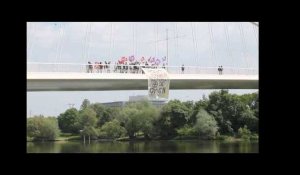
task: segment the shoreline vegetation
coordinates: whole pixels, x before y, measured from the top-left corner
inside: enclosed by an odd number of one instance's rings
[[[84,142],[92,140],[103,141],[137,141],[160,140],[222,140],[231,142],[249,140],[259,140],[258,130],[259,112],[258,108],[259,104],[258,92],[249,94],[238,95],[234,94],[229,94],[227,90],[219,90],[211,93],[208,98],[204,96],[201,100],[193,102],[193,101],[182,102],[178,100],[171,100],[166,104],[159,108],[154,107],[147,101],[128,103],[123,107],[107,107],[99,103],[91,104],[86,98],[82,103],[80,109],[72,108],[68,109],[56,117],[45,117],[41,115],[27,118],[27,142],[46,141],[64,141],[81,140]]]
[[[253,136],[249,138],[251,139],[246,139],[230,136],[223,135],[216,138],[208,139],[199,139],[199,138],[195,136],[191,137],[177,137],[170,139],[165,139],[157,138],[147,139],[142,136],[131,139],[128,137],[124,137],[113,139],[92,139],[90,140],[97,141],[152,141],[171,140],[222,140],[232,142],[240,141],[257,140],[259,139],[257,135],[251,135]],[[54,140],[43,140],[46,142],[68,141],[82,141],[82,139],[80,135],[72,135],[68,136],[61,136],[57,138]],[[31,138],[27,137],[27,142],[44,142],[41,140],[35,140],[35,141]]]

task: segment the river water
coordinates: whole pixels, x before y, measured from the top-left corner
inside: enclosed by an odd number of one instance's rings
[[[30,153],[258,153],[259,151],[258,141],[238,141],[234,142],[220,141],[202,141],[194,140],[190,141],[184,140],[174,140],[170,141],[136,141],[132,142],[104,141],[93,141],[84,143],[81,141],[67,141],[45,142],[27,142],[27,152]]]

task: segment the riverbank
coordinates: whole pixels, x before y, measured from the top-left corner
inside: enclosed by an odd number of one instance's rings
[[[258,135],[247,138],[240,138],[231,136],[221,135],[214,138],[208,139],[199,139],[198,137],[194,136],[179,136],[172,138],[167,139],[165,138],[158,138],[160,137],[148,139],[141,135],[138,136],[134,138],[124,137],[114,139],[104,138],[96,139],[92,139],[90,140],[105,141],[118,141],[122,142],[133,141],[160,141],[164,140],[168,141],[175,140],[181,141],[179,140],[217,140],[231,142],[235,142],[249,140],[259,140],[259,139]],[[79,135],[75,135],[64,133],[63,132],[60,136],[53,140],[44,140],[45,141],[53,142],[58,141],[71,141],[82,140],[81,136]],[[33,140],[32,138],[28,137],[27,138],[27,142],[37,142],[44,141],[42,140]],[[88,141],[87,137],[86,140],[87,141]]]
[[[60,133],[60,136],[53,140],[44,140],[45,141],[53,141],[51,142],[60,141],[66,141],[77,140],[81,140],[81,139],[80,135],[74,135],[66,133],[62,133],[61,135]],[[44,141],[42,140],[40,140],[36,141],[32,139],[34,138],[28,137],[27,137],[27,142],[33,142]]]

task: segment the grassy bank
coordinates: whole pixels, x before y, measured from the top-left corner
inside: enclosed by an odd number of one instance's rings
[[[76,135],[68,133],[61,133],[56,139],[52,140],[44,140],[47,141],[62,141],[77,140],[81,140],[81,139],[80,135]],[[32,137],[27,137],[27,142],[32,142],[34,141]]]

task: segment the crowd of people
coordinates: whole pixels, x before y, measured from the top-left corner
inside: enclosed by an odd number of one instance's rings
[[[165,57],[162,59],[155,59],[153,56],[151,59],[151,57],[147,60],[145,60],[143,56],[139,61],[132,56],[128,59],[125,57],[120,58],[111,68],[111,61],[97,62],[93,63],[89,61],[88,60],[87,69],[87,73],[109,73],[112,71],[116,73],[141,73],[143,74],[142,68],[161,68],[165,69],[167,65],[165,61]],[[222,65],[218,67],[219,76],[223,74],[223,69]],[[181,73],[184,74],[185,67],[182,63],[181,69]]]
[[[111,62],[110,61],[106,62],[106,61],[102,63],[103,62],[95,62],[94,64],[89,61],[87,65],[87,73],[100,73],[105,72],[110,73],[110,66]]]
[[[143,73],[142,68],[156,68],[160,67],[164,69],[166,68],[166,64],[158,65],[150,64],[146,61],[145,63],[141,63],[137,61],[135,62],[128,63],[128,62],[121,63],[117,62],[116,61],[112,68],[111,66],[111,62],[95,62],[93,65],[93,63],[89,61],[87,65],[87,73],[110,73],[111,70],[116,73]]]
[[[153,57],[151,57],[147,60],[143,57],[139,59],[135,59],[133,55],[129,57],[121,57],[111,68],[111,62],[109,61],[101,62],[97,62],[93,63],[89,61],[87,65],[87,73],[108,73],[111,71],[118,73],[143,73],[142,68],[156,68],[160,67],[165,69],[167,64],[165,63],[166,59],[164,56],[162,59],[158,59]]]

